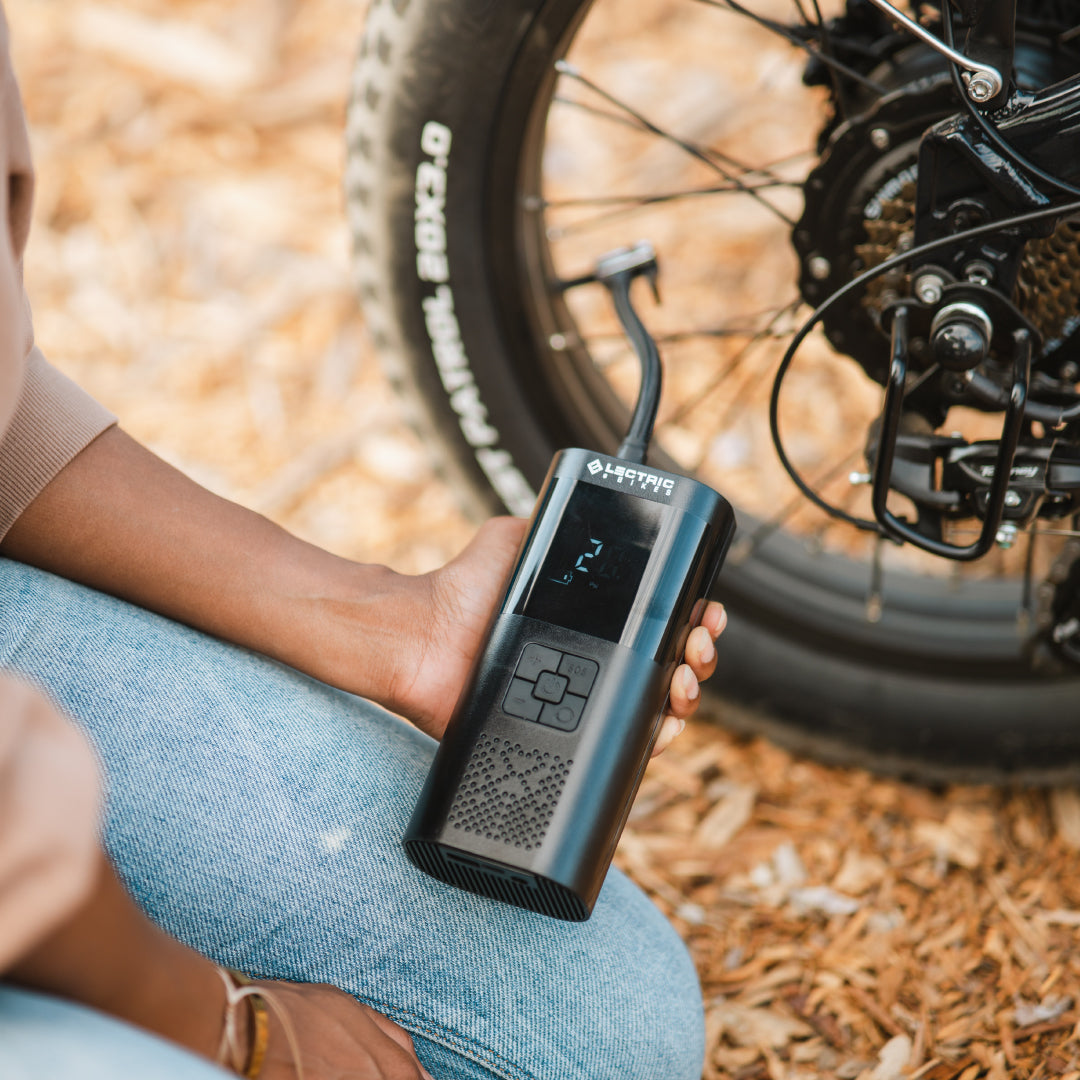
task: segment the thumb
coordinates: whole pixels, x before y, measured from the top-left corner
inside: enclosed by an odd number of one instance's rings
[[[500,580],[508,573],[517,552],[524,538],[528,523],[525,519],[506,516],[499,516],[486,521],[463,550],[447,564],[446,569],[453,571],[478,572],[486,576]]]

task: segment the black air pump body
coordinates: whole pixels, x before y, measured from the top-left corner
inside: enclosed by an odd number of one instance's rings
[[[561,450],[550,467],[505,595],[438,751],[403,842],[409,859],[422,870],[457,887],[562,919],[580,921],[590,916],[659,730],[673,672],[680,659],[699,601],[709,593],[736,528],[732,508],[722,496],[694,479],[587,450]]]

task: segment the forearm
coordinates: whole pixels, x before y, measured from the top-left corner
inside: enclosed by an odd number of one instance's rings
[[[98,881],[88,901],[46,938],[0,975],[4,980],[88,1006],[164,1036],[204,1056],[214,1057],[220,1035],[224,1004],[223,986],[211,962],[158,930],[135,906],[102,856]]]
[[[222,638],[256,650],[325,679],[350,661],[341,655],[341,624],[349,624],[356,692],[384,700],[393,676],[380,660],[392,655],[397,626],[393,607],[407,596],[400,577],[385,568],[351,563],[297,539],[259,515],[206,491],[114,427],[94,441],[57,475],[17,521],[0,546],[0,553],[119,597]],[[355,664],[358,628],[365,634],[363,670]]]

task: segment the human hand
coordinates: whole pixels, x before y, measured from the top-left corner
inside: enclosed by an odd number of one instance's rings
[[[77,913],[2,973],[7,981],[88,1006],[160,1036],[213,1061],[218,1059],[228,1004],[221,973],[210,960],[177,941],[149,921],[122,886],[111,866],[101,856],[95,891]],[[273,981],[255,983],[266,1000],[274,999],[281,1011],[269,1008],[269,1040],[260,1080],[301,1080],[294,1061],[300,1061],[304,1080],[432,1080],[417,1059],[409,1035],[392,1021],[331,986]],[[238,1022],[235,1061],[246,1064],[251,1044],[250,1007],[242,999],[233,1006]],[[285,1023],[296,1037],[298,1053],[294,1059]]]
[[[27,508],[3,541],[4,554],[136,604],[243,647],[259,651],[327,683],[378,702],[408,717],[433,736],[441,737],[460,694],[527,527],[523,520],[502,517],[487,522],[460,556],[430,575],[410,576],[335,556],[295,537],[256,514],[208,493],[115,427],[93,440]],[[655,745],[661,751],[698,706],[698,683],[713,671],[709,645],[723,627],[722,608],[709,604],[699,620],[707,632],[694,629],[686,642],[686,661],[673,675],[668,716]]]
[[[415,582],[429,594],[427,614],[414,624],[418,631],[412,641],[415,654],[404,657],[407,677],[397,683],[395,700],[390,704],[434,736],[441,737],[482,641],[491,614],[501,597],[527,525],[523,520],[503,517],[487,521],[459,557]],[[700,605],[685,647],[685,660],[673,674],[667,713],[653,751],[660,754],[681,731],[700,703],[700,682],[712,675],[716,662],[714,642],[726,625],[726,615],[721,604],[713,601]]]
[[[727,616],[723,605],[716,601],[709,601],[701,606],[700,614],[688,636],[684,652],[684,661],[673,674],[669,695],[668,708],[659,734],[654,744],[652,757],[665,751],[684,729],[686,721],[693,715],[700,703],[700,683],[712,675],[716,666],[715,642],[727,625]]]
[[[433,1080],[416,1056],[410,1036],[398,1025],[334,987],[321,984],[300,984],[275,981],[255,984],[279,1004],[296,1037],[298,1054],[305,1080]],[[260,1080],[298,1080],[292,1052],[281,1016],[270,1008],[270,1038]]]
[[[0,972],[33,948],[86,900],[97,874],[100,798],[97,761],[85,736],[38,691],[0,671],[0,859]]]

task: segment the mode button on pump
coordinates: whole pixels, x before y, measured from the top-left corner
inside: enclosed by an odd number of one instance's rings
[[[570,731],[577,727],[587,699],[567,693],[559,704],[544,704],[540,717],[540,724],[566,731]]]
[[[517,718],[533,721],[538,720],[544,703],[533,696],[533,684],[524,680],[516,678],[512,680],[503,702],[503,708],[506,713]]]

